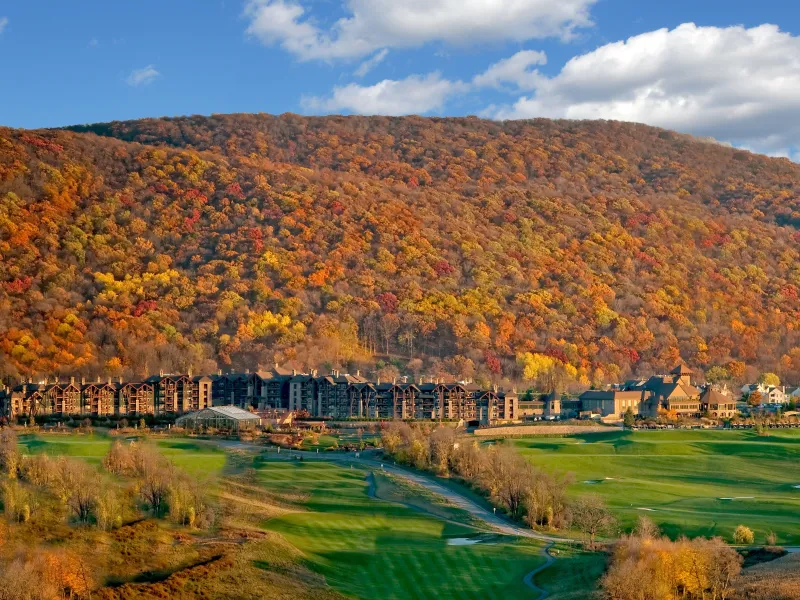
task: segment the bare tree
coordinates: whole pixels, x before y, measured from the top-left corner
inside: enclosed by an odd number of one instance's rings
[[[156,454],[147,453],[140,456],[141,461],[137,466],[141,477],[139,491],[141,497],[150,510],[157,516],[163,515],[165,510],[170,488],[170,483],[173,473],[169,464]]]
[[[456,434],[453,428],[449,427],[439,427],[430,435],[430,462],[432,467],[441,474],[445,474],[450,470],[451,464],[455,450],[456,440]]]
[[[661,532],[659,528],[652,520],[645,516],[641,515],[638,518],[636,526],[633,533],[640,538],[645,539],[656,539],[661,536]]]
[[[616,524],[615,520],[602,499],[596,495],[587,495],[581,497],[576,500],[572,507],[573,522],[584,535],[584,540],[588,542],[588,547],[595,550],[595,542],[598,535],[611,532]]]

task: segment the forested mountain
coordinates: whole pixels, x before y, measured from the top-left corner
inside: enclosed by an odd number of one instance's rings
[[[737,379],[766,368],[790,380],[800,379],[800,265],[800,166],[783,159],[768,158],[647,126],[612,122],[526,121],[499,123],[472,118],[452,119],[227,115],[102,124],[55,131],[0,130],[0,370],[9,375],[75,372],[142,375],[160,368],[205,370],[285,363],[301,368],[319,367],[492,380],[534,379],[556,369],[564,380],[586,385],[674,366],[679,357],[703,371],[719,365]]]

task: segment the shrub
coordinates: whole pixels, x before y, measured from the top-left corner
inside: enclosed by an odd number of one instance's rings
[[[734,532],[734,539],[735,543],[744,545],[745,544],[753,544],[754,540],[754,535],[753,531],[749,528],[743,525],[738,525]]]

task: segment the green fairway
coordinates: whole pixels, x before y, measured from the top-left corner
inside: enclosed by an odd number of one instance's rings
[[[267,528],[280,533],[304,553],[311,567],[324,575],[327,582],[338,590],[365,600],[446,599],[494,599],[537,598],[537,594],[523,585],[524,575],[542,563],[541,545],[534,541],[489,537],[485,543],[460,546],[448,544],[448,539],[471,538],[476,535],[475,529],[442,521],[412,508],[370,498],[365,471],[323,462],[275,461],[261,463],[258,472],[259,483],[273,493],[290,499],[297,510],[264,523]]]
[[[46,454],[52,456],[68,456],[85,459],[90,462],[99,463],[108,451],[111,445],[111,440],[108,436],[96,434],[71,434],[67,435],[55,434],[28,434],[19,436],[19,444],[23,453],[32,454]]]
[[[572,494],[597,493],[605,498],[625,528],[630,528],[640,515],[646,515],[659,524],[664,532],[672,536],[720,535],[730,540],[735,527],[740,523],[751,527],[756,532],[756,542],[762,543],[770,529],[776,533],[781,544],[800,545],[800,487],[800,432],[778,430],[763,438],[750,431],[676,431],[616,432],[605,434],[585,434],[556,438],[523,438],[510,442],[533,463],[547,469],[574,473],[575,483],[569,488]]]
[[[95,433],[89,434],[36,434],[20,435],[19,442],[22,452],[30,454],[47,454],[53,456],[69,456],[83,459],[93,463],[99,463],[108,451],[115,438],[102,433]],[[225,452],[212,443],[205,443],[187,439],[169,438],[168,439],[154,440],[155,446],[177,466],[197,475],[219,473],[224,466],[226,459]],[[125,442],[125,437],[119,440]]]

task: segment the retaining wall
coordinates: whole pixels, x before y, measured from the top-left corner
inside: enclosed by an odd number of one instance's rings
[[[564,425],[525,425],[521,426],[502,426],[476,429],[473,433],[477,436],[499,437],[514,436],[547,435],[566,435],[586,433],[595,433],[619,431],[622,428],[596,425],[588,426]]]

